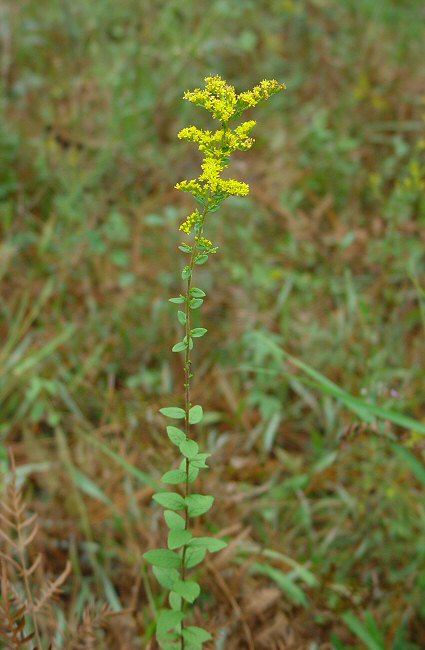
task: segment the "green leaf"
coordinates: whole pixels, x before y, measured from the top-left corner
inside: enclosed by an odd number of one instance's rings
[[[189,460],[192,467],[201,469],[206,468],[208,469],[209,467],[205,462],[207,458],[211,456],[211,454],[205,453],[199,453],[201,454],[197,454],[193,459]]]
[[[182,304],[186,302],[186,298],[184,296],[180,295],[179,297],[174,297],[169,299],[169,302],[176,304]]]
[[[172,347],[172,352],[181,352],[186,350],[188,346],[187,342],[181,341],[177,343]]]
[[[192,287],[190,291],[190,295],[195,298],[201,298],[206,296],[206,293],[202,290],[196,287]]]
[[[179,310],[177,313],[177,317],[180,324],[184,326],[186,323],[186,316],[185,312]]]
[[[200,328],[196,328],[192,329],[190,333],[192,337],[201,337],[205,335],[208,330],[206,328],[198,327]]]
[[[168,417],[172,419],[184,419],[186,414],[185,413],[184,409],[177,407],[165,407],[160,409],[160,413],[167,417]]]
[[[188,439],[182,442],[179,446],[180,451],[186,458],[190,459],[194,457],[198,454],[199,448],[196,442],[192,440]]]
[[[163,492],[154,494],[152,498],[160,505],[171,510],[175,510],[176,511],[185,509],[185,502],[184,497],[177,493],[171,492]]]
[[[186,552],[186,569],[190,569],[196,566],[202,562],[205,558],[206,554],[206,548],[191,548],[189,545]]]
[[[189,543],[190,548],[205,548],[208,552],[214,553],[224,549],[229,545],[223,540],[211,537],[199,537],[197,538],[192,538]]]
[[[194,517],[199,516],[209,511],[212,506],[214,502],[214,497],[209,495],[193,494],[185,497],[185,502],[188,509],[188,513],[190,517]]]
[[[168,638],[168,632],[173,629],[180,624],[184,617],[184,613],[180,611],[172,610],[161,610],[157,619],[156,632],[158,639],[164,638]]]
[[[373,422],[375,417],[385,420],[388,420],[401,427],[418,432],[425,435],[425,424],[411,417],[389,409],[383,408],[354,396],[348,393],[326,377],[307,364],[289,354],[284,350],[278,347],[278,349],[283,356],[309,376],[313,381],[306,380],[303,382],[320,389],[323,392],[334,397],[344,403],[346,407],[356,413],[360,418],[366,422]]]
[[[70,473],[74,483],[80,490],[89,496],[102,502],[109,506],[112,506],[112,502],[96,483],[92,481],[89,477],[84,474],[72,465],[69,468]]]
[[[201,406],[200,405],[196,405],[192,407],[191,407],[189,411],[189,423],[192,424],[196,424],[200,422],[202,420],[203,416],[203,410]]]
[[[186,441],[186,434],[182,431],[176,427],[172,426],[167,426],[166,429],[167,430],[167,434],[171,442],[177,446],[179,446],[185,439]]]
[[[181,276],[183,280],[187,279],[192,276],[192,271],[190,267],[191,266],[185,266],[182,272]]]
[[[253,563],[250,568],[250,571],[255,574],[259,574],[267,576],[272,579],[283,592],[294,602],[299,605],[308,606],[308,601],[304,592],[294,581],[290,574],[285,573],[269,565],[257,563]]]
[[[175,569],[181,567],[182,558],[177,554],[170,550],[164,549],[158,549],[149,551],[143,554],[143,556],[147,562],[154,566],[166,569]]]
[[[192,538],[192,534],[187,530],[171,530],[168,536],[168,548],[172,550],[179,548],[186,545]],[[181,593],[176,590],[177,593]]]
[[[192,467],[189,462],[189,483],[193,483],[198,478],[199,474],[199,469],[196,467]],[[180,464],[179,470],[180,468],[186,475],[186,459],[184,459]]]
[[[198,477],[199,473],[199,469],[190,466],[189,468],[189,472],[188,483],[191,484],[195,482]]]
[[[406,465],[419,482],[425,487],[425,467],[423,463],[411,452],[407,449],[395,443],[390,443],[391,447],[396,454]]]
[[[79,431],[79,435],[81,435],[87,443],[96,447],[104,454],[110,458],[124,469],[126,473],[135,477],[142,485],[149,485],[156,490],[160,487],[159,483],[153,479],[146,473],[142,471],[130,463],[123,457],[112,450],[109,445],[102,442],[95,437],[83,434]]]
[[[200,265],[201,265],[205,264],[208,260],[208,255],[206,254],[201,254],[196,257],[195,264]]]
[[[214,213],[220,209],[221,204],[223,201],[225,197],[226,196],[221,196],[217,201],[215,204],[211,205],[211,206],[208,211],[210,213]]]
[[[179,470],[170,470],[161,477],[161,481],[166,484],[175,485],[186,481],[186,472]]]
[[[189,478],[188,476],[189,483],[193,483],[195,481],[199,474],[199,469],[191,466],[191,460],[189,463]],[[183,459],[179,467],[180,470],[185,472],[186,475],[186,459]]]
[[[192,246],[186,243],[182,243],[178,248],[183,252],[187,253],[191,253],[192,251]]]
[[[196,645],[201,644],[208,641],[212,639],[211,634],[205,630],[199,627],[195,626],[189,626],[182,631],[182,635],[187,643]]]
[[[164,513],[164,517],[168,527],[172,530],[185,530],[185,519],[179,515],[172,511],[166,510]]]
[[[369,650],[385,650],[385,644],[380,641],[376,640],[375,636],[372,631],[367,628],[352,612],[347,612],[342,615],[342,619],[349,629],[366,645]]]
[[[175,582],[173,588],[174,592],[175,592],[181,596],[190,603],[193,603],[200,594],[200,588],[199,584],[194,581],[188,580],[179,580]]]
[[[204,301],[200,298],[193,298],[192,300],[191,298],[189,305],[192,310],[200,308]]]
[[[173,610],[177,610],[179,611],[181,610],[182,602],[181,596],[172,591],[171,591],[169,595],[169,600],[170,606]]]
[[[156,566],[153,567],[153,572],[157,580],[161,586],[168,590],[172,590],[174,583],[180,578],[179,573],[176,569],[172,568],[163,568]]]

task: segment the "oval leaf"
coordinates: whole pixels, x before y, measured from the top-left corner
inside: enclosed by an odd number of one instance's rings
[[[191,336],[196,338],[197,337],[201,337],[205,335],[205,334],[208,330],[206,328],[198,327],[200,328],[195,328],[191,330]]]
[[[181,596],[172,591],[171,591],[169,595],[169,603],[172,610],[176,610],[180,612],[182,604],[182,600]]]
[[[168,548],[172,550],[179,548],[186,545],[191,539],[192,535],[189,530],[171,530],[168,536]]]
[[[194,517],[199,516],[207,512],[212,506],[214,502],[214,497],[209,495],[192,494],[186,497],[185,502],[188,509],[188,513],[190,517]]]
[[[200,537],[196,538],[192,538],[189,543],[190,548],[204,548],[208,551],[212,553],[217,552],[227,547],[229,545],[223,540],[211,537]]]
[[[178,320],[182,326],[186,324],[186,316],[185,312],[181,311],[178,311],[177,314]]]
[[[189,475],[188,477],[189,483],[193,483],[195,481],[199,474],[199,469],[194,467],[192,467],[191,462],[193,461],[189,461]],[[186,475],[186,464],[188,459],[184,458],[180,464],[179,469],[184,472],[185,472]]]
[[[158,581],[160,585],[167,589],[172,590],[174,584],[179,578],[179,572],[175,569],[168,568],[168,569],[155,566],[153,568],[153,572]]]
[[[177,446],[179,446],[185,439],[186,441],[186,434],[182,431],[176,427],[172,426],[167,426],[166,429],[167,430],[167,434],[171,442]]]
[[[208,255],[206,254],[202,254],[196,257],[195,264],[200,265],[201,265],[205,264],[208,260]]]
[[[171,418],[172,419],[184,419],[185,417],[185,413],[184,409],[177,407],[165,407],[160,409],[160,413],[167,417]]]
[[[180,611],[168,610],[161,610],[157,620],[156,632],[158,639],[165,638],[163,639],[168,639],[168,632],[180,624],[184,616],[184,613]]]
[[[183,441],[179,446],[180,451],[185,457],[189,459],[193,458],[198,454],[199,448],[196,442],[188,439],[188,440]]]
[[[205,559],[206,553],[206,548],[192,548],[188,545],[186,555],[186,568],[188,569],[193,568],[201,563]]]
[[[185,351],[188,346],[186,342],[182,341],[181,341],[177,343],[172,347],[172,352],[178,352]]]
[[[146,552],[143,556],[151,565],[161,568],[168,569],[172,568],[176,569],[181,567],[181,557],[175,553],[170,550],[164,549],[159,549]]]
[[[203,410],[201,406],[199,405],[195,405],[190,409],[189,414],[189,420],[190,424],[196,424],[200,422],[202,420],[203,416]]]
[[[186,642],[191,645],[198,646],[202,644],[207,641],[211,640],[212,638],[211,634],[205,630],[199,627],[195,626],[189,626],[182,631],[182,635]]]
[[[212,454],[204,453],[199,453],[201,454],[197,454],[197,456],[190,460],[190,463],[193,467],[201,469],[205,468],[209,468],[205,461]]]
[[[172,511],[166,510],[164,513],[164,517],[168,527],[172,530],[185,530],[185,519],[179,515]]]
[[[206,296],[206,293],[202,290],[196,287],[192,287],[190,291],[190,295],[195,298],[201,298]]]
[[[185,502],[184,497],[177,493],[171,492],[163,492],[154,494],[152,498],[160,505],[168,509],[173,510],[183,510],[185,507]]]
[[[164,474],[161,478],[161,482],[165,484],[176,485],[186,481],[186,472],[179,470],[170,470]]]
[[[173,591],[183,597],[187,602],[193,603],[200,594],[200,586],[195,581],[187,580],[177,580],[173,586]]]

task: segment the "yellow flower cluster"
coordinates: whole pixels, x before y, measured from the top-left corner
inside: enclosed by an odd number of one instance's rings
[[[209,76],[205,78],[206,86],[204,90],[198,88],[193,91],[187,91],[183,97],[193,104],[205,107],[212,115],[216,119],[223,123],[227,123],[234,114],[237,101],[237,96],[234,87],[226,83],[219,75],[215,76]]]
[[[204,237],[195,237],[195,239],[199,245],[210,247],[212,246],[212,242],[206,238]]]
[[[193,227],[197,221],[199,217],[199,214],[197,210],[196,211],[189,215],[186,219],[180,226],[180,230],[186,233],[186,234],[190,234],[192,230]]]
[[[199,247],[205,250],[210,254],[213,254],[217,252],[218,248],[213,246],[212,241],[204,237],[196,236],[195,239],[196,242]]]
[[[201,152],[218,153],[213,150],[226,150],[230,153],[237,150],[246,151],[253,145],[254,139],[247,136],[256,123],[253,119],[243,123],[234,130],[228,129],[221,129],[214,132],[201,130],[194,126],[187,127],[181,130],[178,134],[177,138],[197,143]]]
[[[247,195],[249,192],[249,185],[246,183],[238,181],[233,179],[226,180],[220,179],[220,190],[225,193],[232,196],[238,196],[242,197]]]
[[[228,166],[219,159],[211,156],[206,156],[201,165],[203,172],[199,177],[199,181],[204,181],[204,183],[214,194],[219,190],[220,180],[220,175],[223,170]]]
[[[202,188],[200,184],[198,183],[196,179],[192,179],[194,180],[184,180],[180,182],[175,185],[175,188],[181,191],[192,193],[197,193],[201,194],[202,192]]]
[[[231,130],[228,122],[241,116],[244,111],[284,89],[285,85],[274,80],[262,82],[251,90],[237,94],[233,86],[229,85],[220,76],[210,76],[205,78],[205,88],[186,92],[184,98],[196,105],[206,108],[221,124],[221,128],[214,132],[191,126],[182,129],[178,135],[180,139],[196,143],[205,156],[201,164],[202,172],[197,179],[179,181],[175,187],[182,191],[191,193],[205,208],[204,216],[197,211],[191,214],[179,228],[189,235],[196,223],[202,221],[206,213],[217,209],[220,203],[228,196],[246,196],[249,192],[249,185],[234,179],[222,179],[221,174],[228,167],[230,154],[236,151],[246,151],[252,147],[254,140],[249,134],[257,123],[253,120],[246,121]]]
[[[263,80],[251,90],[239,94],[238,99],[242,106],[247,107],[254,107],[261,101],[267,100],[273,95],[286,88],[285,84],[280,84],[275,80]]]
[[[222,124],[226,124],[233,118],[238,116],[247,108],[256,106],[261,101],[265,101],[278,92],[286,88],[285,84],[281,84],[275,80],[263,80],[251,90],[237,94],[234,87],[226,83],[219,75],[214,76],[209,76],[205,78],[205,89],[198,88],[193,91],[188,91],[184,94],[184,98],[195,105],[202,106],[211,113],[214,118],[219,120]]]

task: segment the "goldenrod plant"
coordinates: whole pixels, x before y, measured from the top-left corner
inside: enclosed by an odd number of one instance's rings
[[[193,126],[186,127],[177,135],[180,139],[196,143],[204,156],[201,166],[202,171],[197,179],[183,180],[175,185],[178,190],[192,194],[198,206],[181,224],[180,230],[191,239],[182,243],[178,248],[189,258],[182,271],[182,278],[186,283],[185,292],[169,300],[182,307],[177,313],[178,321],[184,329],[184,336],[171,348],[175,353],[184,352],[184,407],[172,406],[160,409],[166,418],[182,421],[183,427],[167,426],[169,440],[179,449],[182,459],[178,468],[166,472],[162,477],[163,484],[181,486],[180,491],[165,491],[154,494],[153,499],[165,509],[164,516],[169,529],[167,549],[150,550],[143,556],[153,567],[154,573],[161,586],[169,591],[169,609],[160,610],[156,623],[157,642],[165,650],[202,650],[203,644],[212,638],[209,632],[200,627],[187,624],[188,607],[200,596],[200,585],[189,572],[203,561],[207,552],[214,553],[227,546],[223,540],[212,537],[194,537],[191,531],[191,519],[209,512],[215,497],[191,491],[191,485],[196,481],[200,470],[209,468],[206,462],[209,454],[201,451],[192,433],[192,427],[200,423],[203,417],[203,407],[191,403],[191,385],[193,378],[191,355],[195,339],[205,336],[207,329],[203,327],[192,327],[191,311],[202,308],[206,293],[194,285],[194,271],[196,266],[205,264],[218,247],[203,235],[208,215],[216,213],[225,199],[231,196],[246,196],[250,190],[248,184],[234,179],[223,179],[222,174],[229,165],[230,155],[236,151],[248,151],[254,142],[250,134],[256,123],[252,120],[242,122],[234,128],[230,126],[249,109],[284,89],[285,85],[273,80],[264,80],[251,90],[237,94],[234,87],[228,84],[219,76],[210,76],[205,79],[205,88],[186,92],[184,98],[195,105],[205,108],[220,125],[216,131],[203,130]]]

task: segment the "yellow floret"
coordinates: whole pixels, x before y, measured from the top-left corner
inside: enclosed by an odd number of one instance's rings
[[[219,120],[223,123],[227,123],[235,113],[235,108],[237,101],[237,96],[234,87],[227,84],[219,75],[211,76],[205,78],[206,85],[204,90],[198,88],[193,91],[187,91],[183,97],[192,103],[205,107],[212,114],[214,118]]]
[[[175,188],[181,191],[193,193],[202,193],[202,187],[196,179],[192,179],[194,180],[184,180],[180,182],[175,185]]]
[[[254,107],[261,101],[266,100],[274,94],[286,88],[285,84],[281,84],[275,80],[263,80],[256,86],[252,90],[240,93],[238,96],[238,100],[242,103],[242,107]]]
[[[186,234],[190,234],[194,225],[197,221],[199,216],[199,214],[197,210],[190,215],[186,218],[185,222],[183,222],[180,226],[180,230],[186,233]]]
[[[216,191],[220,179],[220,175],[223,170],[228,166],[217,159],[210,156],[206,156],[201,165],[203,172],[199,177],[199,180],[204,182],[206,187],[208,187],[212,192]]]
[[[249,185],[246,183],[238,181],[234,179],[224,180],[220,178],[219,187],[221,191],[233,196],[246,196],[249,192]]]
[[[248,121],[244,122],[235,129],[235,133],[238,138],[246,138],[251,130],[255,127],[257,121],[251,120]]]

